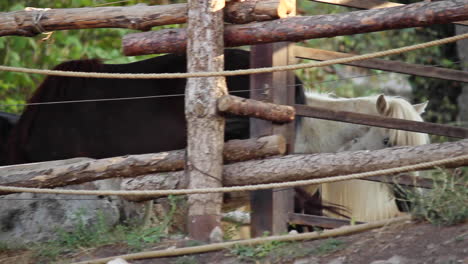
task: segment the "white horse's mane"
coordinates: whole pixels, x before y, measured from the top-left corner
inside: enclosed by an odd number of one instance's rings
[[[306,101],[308,105],[315,105],[323,103],[328,108],[335,108],[336,110],[351,111],[375,115],[382,115],[387,117],[415,121],[419,121],[423,122],[421,115],[423,113],[427,103],[412,105],[404,98],[396,96],[385,96],[386,106],[380,114],[376,106],[378,99],[381,95],[377,95],[364,97],[350,98],[337,97],[335,94],[324,94],[308,91],[306,93]],[[389,130],[390,142],[394,145],[402,146],[407,145],[420,145],[429,143],[429,138],[427,134],[391,129]],[[336,104],[336,108],[332,106]]]

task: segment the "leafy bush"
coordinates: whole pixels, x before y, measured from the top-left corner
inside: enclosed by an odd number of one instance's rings
[[[466,169],[456,169],[451,174],[448,170],[439,169],[429,176],[434,182],[433,188],[429,190],[410,190],[399,187],[398,189],[403,195],[405,202],[409,202],[411,206],[410,210],[413,216],[417,218],[426,220],[435,225],[452,225],[468,220],[468,190],[467,186],[468,182],[468,170]]]

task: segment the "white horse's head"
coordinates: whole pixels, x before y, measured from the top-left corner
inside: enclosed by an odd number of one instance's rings
[[[367,131],[362,131],[364,132],[342,146],[338,151],[369,150],[375,150],[395,146],[416,145],[429,144],[429,138],[426,134],[392,129],[372,127],[367,127]],[[403,98],[380,95],[377,97],[375,105],[378,115],[386,117],[396,118],[417,121],[423,121],[421,115],[425,110],[428,102],[412,105]]]
[[[296,151],[300,153],[327,152],[362,150],[374,150],[399,145],[418,145],[430,143],[427,134],[382,128],[339,122],[308,118],[304,118],[301,122],[297,135],[296,146]],[[412,105],[403,98],[382,95],[376,96],[353,98],[335,98],[325,95],[313,93],[307,93],[307,104],[313,106],[321,107],[333,110],[355,112],[380,116],[404,119],[415,121],[423,121],[421,115],[424,111],[427,103]]]

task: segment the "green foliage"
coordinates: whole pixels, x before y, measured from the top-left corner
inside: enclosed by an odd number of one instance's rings
[[[315,248],[314,253],[318,255],[323,255],[331,253],[339,250],[345,247],[345,243],[342,241],[337,239],[331,238],[329,238],[323,242],[318,246]]]
[[[256,245],[236,245],[229,250],[231,254],[236,256],[242,260],[251,261],[255,261],[267,257],[270,253],[287,244],[287,242],[273,241],[269,241],[264,243]]]
[[[171,263],[173,264],[197,264],[199,263],[195,257],[193,256],[183,256],[176,259],[176,260]]]
[[[0,64],[4,65],[20,67],[50,69],[64,61],[91,58],[98,58],[107,63],[128,63],[150,57],[146,56],[124,57],[121,52],[120,39],[126,34],[138,31],[134,30],[106,28],[102,29],[88,29],[61,31],[54,32],[48,40],[41,40],[46,36],[41,34],[34,37],[5,36],[0,38]],[[23,105],[44,78],[45,76],[19,73],[0,72],[0,111],[19,113],[24,109]],[[5,12],[19,10],[29,7],[46,8],[71,8],[96,6],[105,3],[100,0],[84,0],[62,1],[40,0],[9,0],[0,2],[0,10]],[[134,5],[143,1],[131,0],[122,3],[118,3],[113,5]],[[148,4],[155,3],[157,1],[144,1]],[[163,27],[179,27],[179,25],[172,25]]]
[[[434,185],[432,189],[423,191],[417,190],[408,190],[400,186],[399,191],[403,194],[404,200],[410,203],[411,207],[410,209],[413,216],[420,219],[426,220],[435,225],[453,225],[468,220],[468,191],[467,185],[468,179],[468,170],[466,169],[457,169],[452,173],[446,170],[439,169],[430,175],[430,179],[434,180]]]
[[[258,261],[267,258],[272,263],[284,263],[285,261],[310,255],[323,255],[331,253],[341,249],[345,247],[345,243],[340,240],[331,238],[324,241],[316,247],[312,247],[309,245],[305,245],[301,243],[293,242],[289,242],[271,241],[256,245],[235,245],[230,251],[231,254],[236,256],[243,261],[249,261],[258,263]]]
[[[57,230],[58,238],[54,240],[39,244],[34,246],[36,253],[40,259],[44,259],[45,263],[51,260],[55,260],[58,256],[84,248],[90,248],[117,243],[126,245],[131,252],[140,251],[146,247],[159,242],[168,235],[166,231],[171,222],[174,214],[177,208],[177,199],[170,195],[170,211],[159,225],[147,228],[141,228],[138,224],[120,225],[113,227],[108,224],[105,217],[102,213],[98,215],[98,220],[94,223],[90,225],[85,222],[86,216],[86,212],[81,210],[76,213],[74,220],[75,228],[71,231],[67,231],[60,228]]]
[[[85,219],[86,212],[83,210],[79,210],[75,215],[74,219],[75,229],[71,231],[67,231],[61,228],[57,229],[58,238],[54,240],[45,243],[37,244],[35,248],[39,257],[47,259],[54,259],[61,254],[72,251],[74,249],[86,247],[87,248],[105,244],[112,240],[110,229],[106,222],[105,217],[102,213],[98,213],[98,220],[90,226],[86,224]]]

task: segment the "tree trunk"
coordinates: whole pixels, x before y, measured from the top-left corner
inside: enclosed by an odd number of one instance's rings
[[[76,184],[115,177],[133,177],[144,174],[180,170],[184,170],[185,156],[185,150],[178,150],[161,153],[151,154],[133,155],[96,160],[92,159],[75,159],[47,162],[32,164],[7,166],[0,168],[0,184],[9,186],[28,187],[51,188]],[[286,152],[286,143],[284,137],[276,135],[273,136],[243,140],[233,140],[226,142],[223,153],[225,162],[229,163],[262,158],[269,156],[282,155]]]
[[[222,154],[224,139],[225,119],[217,114],[217,100],[228,93],[226,84],[225,77],[209,77],[207,78],[189,78],[187,82],[185,104],[185,114],[187,122],[187,136],[188,140],[187,149],[186,171],[190,188],[222,187]],[[188,15],[187,72],[212,71],[222,71],[224,63],[223,30],[223,9],[225,5],[224,0],[190,0]],[[222,233],[220,225],[221,218],[222,194],[217,193],[209,194],[194,194],[188,196],[188,226],[189,236],[195,240],[210,241],[222,240]]]
[[[223,173],[223,186],[233,186],[290,181],[329,177],[398,167],[439,160],[468,154],[468,138],[457,142],[399,147],[370,151],[362,151],[331,153],[307,154],[297,154],[257,161],[242,162],[224,166]],[[181,172],[170,172],[170,173],[142,176],[126,180],[122,183],[123,189],[134,190],[187,188],[185,177]],[[468,165],[468,159],[451,163],[443,167],[451,168]],[[169,179],[178,184],[173,184],[169,187],[163,184]]]
[[[419,27],[437,24],[443,24],[468,19],[468,6],[464,0],[448,0],[437,2],[422,2],[408,5],[386,8],[351,12],[338,14],[295,17],[290,17],[275,21],[226,26],[224,33],[225,46],[229,47],[286,41],[299,41],[309,39],[346,35],[412,27]],[[186,48],[187,33],[185,29],[169,29],[165,30],[131,34],[124,36],[122,44],[125,55],[129,56],[160,53],[183,53]]]
[[[31,37],[46,31],[99,28],[126,28],[147,31],[156,26],[187,23],[187,4],[178,4],[147,6],[139,4],[139,5],[123,7],[103,7],[81,8],[53,9],[29,8],[23,10],[5,13],[0,13],[0,36],[13,35]],[[275,19],[289,16],[293,9],[289,4],[289,0],[269,0],[265,1],[253,0],[246,1],[229,1],[225,10],[227,22],[236,23],[248,23],[252,21],[262,21]]]

